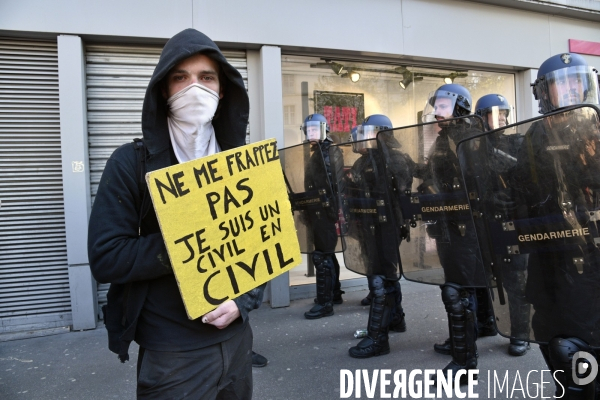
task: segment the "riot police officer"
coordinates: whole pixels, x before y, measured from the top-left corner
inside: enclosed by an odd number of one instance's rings
[[[599,353],[589,345],[597,346],[600,324],[600,308],[596,299],[600,288],[600,251],[593,240],[596,233],[578,238],[575,246],[563,238],[553,249],[531,254],[529,258],[526,293],[535,310],[532,320],[534,339],[542,343],[540,349],[557,382],[557,394],[564,392],[564,399],[598,399],[600,387],[598,377],[584,384],[577,378],[581,372],[576,355],[583,351],[593,355],[597,364]],[[588,114],[576,110],[551,115],[534,123],[527,132],[518,156],[517,177],[520,198],[527,207],[522,211],[526,218],[544,221],[549,226],[559,218],[562,224],[572,228],[580,226],[594,232],[595,225],[589,216],[598,210],[600,184],[599,131],[597,111]],[[536,81],[532,84],[534,97],[539,103],[540,114],[548,114],[574,105],[587,104],[598,105],[598,90],[597,71],[590,67],[581,55],[564,53],[548,58],[539,68]]]
[[[449,337],[443,344],[434,344],[434,350],[439,353],[452,355],[452,360],[444,369],[444,373],[451,369],[453,377],[461,369],[475,369],[477,365],[477,354],[476,341],[478,332],[476,323],[477,301],[474,288],[476,282],[480,284],[485,281],[483,277],[483,264],[479,255],[475,230],[471,222],[459,220],[449,214],[444,219],[427,226],[427,234],[435,239],[439,259],[444,271],[445,283],[441,286],[443,303],[448,314]],[[430,94],[423,115],[424,120],[429,121],[437,120],[440,130],[431,150],[427,164],[419,168],[416,175],[424,181],[417,190],[422,193],[455,193],[457,188],[462,187],[462,179],[458,159],[455,152],[456,144],[467,135],[468,131],[464,129],[465,120],[446,120],[453,118],[471,115],[472,101],[469,91],[459,84],[445,84]]]
[[[311,230],[315,249],[311,256],[316,270],[317,294],[314,306],[304,314],[307,319],[315,319],[334,315],[333,304],[341,304],[343,301],[340,280],[339,282],[340,267],[335,254],[335,250],[338,239],[336,227],[338,205],[332,204],[329,211],[318,215],[313,211],[309,211],[311,215],[308,222]],[[341,156],[335,152],[330,156],[329,148],[333,142],[329,134],[329,125],[325,117],[320,114],[311,114],[306,117],[301,128],[307,140],[311,145],[320,147],[321,152],[313,151],[308,161],[305,177],[305,187],[321,187],[330,186],[332,169],[340,168]],[[316,179],[320,182],[312,182]],[[323,171],[323,161],[325,166]]]
[[[388,338],[389,329],[403,333],[406,329],[405,317],[402,307],[402,297],[398,269],[399,262],[398,249],[400,238],[397,229],[399,224],[375,214],[357,212],[353,226],[361,249],[362,259],[368,280],[371,300],[366,336],[355,346],[349,349],[349,355],[354,358],[366,358],[390,353]],[[365,201],[375,198],[381,208],[387,200],[387,183],[383,159],[376,147],[376,136],[380,130],[393,128],[391,122],[385,115],[376,114],[368,117],[357,128],[353,137],[352,150],[360,155],[347,174],[348,186],[361,193]],[[398,154],[394,159],[399,168],[409,168],[412,162]],[[401,214],[392,212],[389,218],[398,218]],[[407,171],[406,176],[412,182],[412,173]]]
[[[530,313],[530,305],[525,298],[525,291],[527,260],[527,255],[514,255],[507,264],[502,256],[494,256],[494,263],[501,266],[502,281],[508,295],[511,335],[508,353],[514,356],[520,356],[525,355],[530,346],[524,339],[528,337]],[[496,208],[499,212],[509,212],[515,205],[509,200],[511,196],[506,193],[513,177],[517,154],[523,139],[522,135],[517,134],[505,135],[486,136],[486,153],[481,155],[486,159],[481,163],[493,176],[498,177],[493,197]],[[482,117],[485,129],[488,131],[504,127],[511,123],[511,114],[512,108],[507,99],[499,94],[489,94],[480,98],[475,105],[475,114]],[[478,288],[476,292],[478,303],[478,318],[479,336],[492,336],[496,334],[493,310],[487,290]]]

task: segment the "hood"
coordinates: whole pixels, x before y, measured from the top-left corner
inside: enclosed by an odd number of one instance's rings
[[[246,132],[249,114],[249,100],[241,75],[233,66],[228,63],[218,47],[212,40],[202,33],[194,29],[187,29],[172,37],[165,45],[146,91],[143,105],[142,118],[142,126],[144,141],[151,156],[169,149],[171,145],[167,121],[167,104],[161,93],[160,82],[177,63],[197,53],[203,53],[218,62],[225,78],[220,82],[224,95],[219,103],[219,107],[212,122],[218,143],[223,151],[245,144]]]

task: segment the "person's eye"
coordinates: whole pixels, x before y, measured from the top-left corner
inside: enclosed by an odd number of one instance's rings
[[[200,78],[204,81],[211,81],[215,80],[215,77],[213,76],[207,75],[209,76],[204,76]]]
[[[180,82],[184,80],[185,78],[185,76],[181,75],[174,75],[172,79],[177,82]]]

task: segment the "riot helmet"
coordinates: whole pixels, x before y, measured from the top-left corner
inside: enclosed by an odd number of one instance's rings
[[[496,94],[489,94],[480,98],[475,105],[475,114],[481,116],[484,122],[484,125],[487,130],[497,129],[512,123],[511,106],[503,95]]]
[[[356,126],[351,129],[350,141],[349,139],[349,141],[353,142],[357,140],[357,134],[358,126]]]
[[[307,116],[304,121],[300,128],[304,133],[307,141],[322,141],[326,139],[328,134],[330,130],[327,120],[323,115],[314,113]]]
[[[423,112],[423,122],[432,122],[437,119],[439,120],[458,117],[471,114],[472,104],[472,99],[469,91],[463,86],[456,84],[445,84],[429,94],[428,99]]]
[[[539,68],[536,81],[532,84],[534,97],[539,103],[539,112],[545,114],[564,107],[581,104],[598,104],[598,89],[597,70],[589,66],[582,55],[568,53],[562,53],[549,58]]]
[[[356,133],[352,132],[353,138],[353,150],[356,152],[361,152],[361,150],[369,148],[374,148],[377,146],[376,141],[377,133],[381,130],[393,128],[390,120],[387,116],[380,114],[375,114],[365,118],[361,125],[356,127]]]

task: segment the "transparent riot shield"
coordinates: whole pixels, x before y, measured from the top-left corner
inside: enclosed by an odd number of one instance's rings
[[[342,206],[343,216],[344,261],[347,268],[362,275],[384,275],[387,279],[398,280],[401,275],[401,265],[398,251],[401,239],[400,232],[397,228],[402,224],[396,219],[401,215],[389,196],[387,181],[385,174],[385,163],[374,139],[331,146],[329,150],[331,159],[336,153],[343,159],[343,168],[335,171],[334,178],[336,190],[340,198],[339,202]]]
[[[477,244],[476,233],[456,151],[456,144],[459,140],[482,133],[483,122],[479,117],[470,116],[427,123],[379,132],[377,138],[381,151],[384,156],[393,197],[399,202],[404,222],[401,229],[409,233],[409,238],[399,247],[405,279],[439,285],[450,282],[467,287],[486,287],[484,267]]]
[[[580,338],[596,348],[600,345],[600,234],[598,223],[600,215],[600,137],[599,110],[593,106],[580,106],[529,120],[492,131],[460,143],[458,150],[468,192],[473,193],[470,205],[480,221],[477,225],[479,246],[490,249],[494,285],[491,289],[497,326],[500,333],[511,338],[546,343],[556,336]]]
[[[329,170],[336,167],[340,160],[329,160],[327,165],[319,144],[302,143],[302,144],[279,150],[281,162],[291,204],[300,247],[302,253],[311,253],[315,250],[326,252],[342,252],[342,247],[339,219],[339,210],[337,199],[333,194]]]

